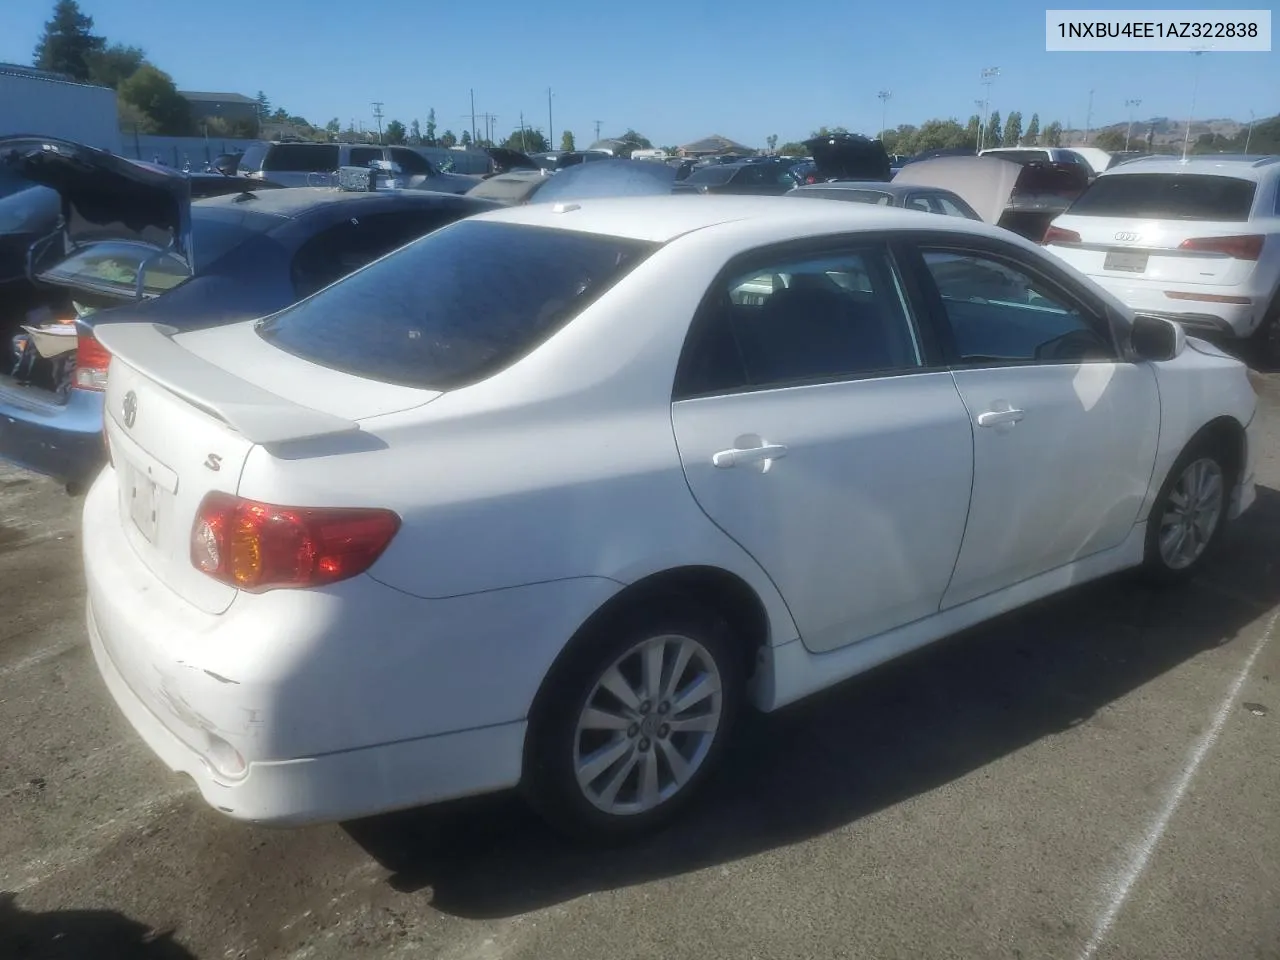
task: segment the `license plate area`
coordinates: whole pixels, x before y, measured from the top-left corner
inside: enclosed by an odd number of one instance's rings
[[[1132,273],[1143,273],[1147,268],[1149,254],[1129,251],[1111,251],[1106,254],[1104,262],[1104,269],[1112,271]]]
[[[148,542],[155,544],[158,532],[159,494],[158,484],[131,464],[124,464],[121,493],[125,502],[123,505],[134,525]]]

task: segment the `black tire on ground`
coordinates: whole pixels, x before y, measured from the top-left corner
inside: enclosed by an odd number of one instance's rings
[[[522,791],[539,814],[554,828],[575,840],[618,841],[656,830],[673,819],[700,794],[717,767],[742,706],[744,686],[744,659],[725,621],[712,610],[688,598],[663,596],[649,599],[620,616],[612,616],[576,637],[546,680],[530,717]],[[602,675],[630,650],[647,639],[663,636],[688,637],[702,646],[714,661],[721,683],[720,720],[700,765],[681,789],[649,810],[622,815],[609,813],[595,806],[579,785],[574,762],[578,720]]]
[[[1192,441],[1175,462],[1154,501],[1148,520],[1144,554],[1143,573],[1149,581],[1159,585],[1181,583],[1198,573],[1217,547],[1227,523],[1227,514],[1236,479],[1231,457],[1226,454],[1221,443],[1208,439]],[[1160,548],[1160,538],[1165,525],[1165,518],[1173,500],[1178,483],[1191,465],[1205,458],[1216,465],[1221,477],[1221,500],[1217,518],[1203,550],[1187,566],[1172,567],[1165,559]]]

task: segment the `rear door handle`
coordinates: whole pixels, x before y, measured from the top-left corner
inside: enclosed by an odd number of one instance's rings
[[[726,469],[745,464],[756,463],[778,459],[784,457],[787,453],[787,446],[779,444],[765,444],[757,447],[741,448],[733,448],[714,453],[712,459],[713,466],[722,469]]]
[[[988,411],[978,415],[977,422],[980,427],[993,427],[1005,424],[1012,424],[1021,421],[1025,416],[1024,411],[1017,409],[1008,409],[1004,410]]]

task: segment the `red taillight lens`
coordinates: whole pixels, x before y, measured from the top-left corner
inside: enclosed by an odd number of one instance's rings
[[[1180,249],[1201,252],[1221,253],[1237,259],[1255,261],[1259,259],[1265,237],[1261,235],[1244,235],[1240,236],[1227,236],[1189,239],[1180,244]]]
[[[1046,231],[1041,241],[1042,245],[1056,242],[1065,243],[1081,243],[1081,237],[1079,233],[1071,230],[1053,226],[1049,226]]]
[[[77,346],[73,384],[75,388],[100,392],[106,389],[111,354],[94,336],[91,332],[82,329],[78,331]]]
[[[302,508],[271,505],[216,492],[207,495],[197,512],[191,538],[191,561],[196,568],[220,581],[252,593],[271,589],[315,587],[346,579],[366,571],[384,551],[400,527],[400,519],[394,512],[380,509],[354,508]]]

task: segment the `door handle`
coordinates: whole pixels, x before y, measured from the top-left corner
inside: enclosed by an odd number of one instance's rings
[[[980,427],[992,427],[1004,424],[1012,424],[1021,421],[1025,416],[1024,411],[1017,409],[1006,409],[985,412],[978,415],[977,422]]]
[[[787,452],[787,446],[779,444],[764,444],[760,446],[745,448],[733,448],[717,452],[712,457],[713,466],[722,469],[726,469],[745,464],[774,460],[785,456]]]

